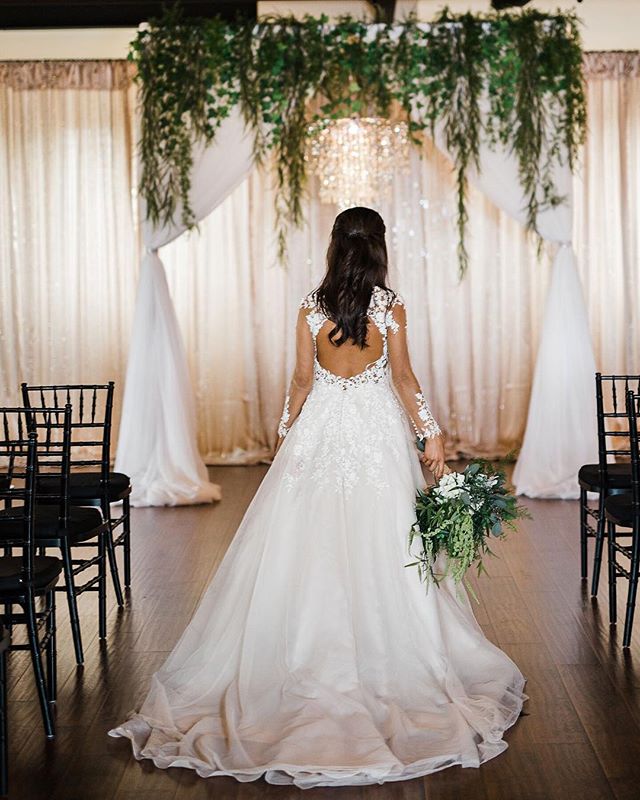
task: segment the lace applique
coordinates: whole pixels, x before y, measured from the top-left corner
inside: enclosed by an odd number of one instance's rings
[[[388,328],[395,334],[399,331],[399,326],[395,320],[393,316],[392,310],[389,310],[386,315],[385,320],[385,324],[387,328]]]
[[[289,432],[289,428],[287,426],[287,422],[289,421],[290,415],[289,407],[290,403],[290,398],[287,394],[284,407],[277,431],[279,437],[284,438],[287,434]]]
[[[337,375],[322,367],[316,359],[314,370],[314,380],[320,383],[331,386],[338,386],[344,390],[355,387],[362,386],[369,384],[379,383],[387,379],[387,357],[384,353],[381,357],[367,366],[362,372],[348,378]]]
[[[388,329],[390,329],[393,334],[397,334],[399,329],[399,325],[393,314],[393,309],[397,306],[405,306],[404,302],[400,295],[396,295],[389,309],[387,310],[385,318],[385,324]],[[406,321],[405,323],[405,330],[406,328]]]
[[[416,433],[421,440],[433,438],[441,434],[441,430],[438,424],[432,414],[428,404],[422,393],[418,392],[415,396],[418,410],[418,415],[423,425],[421,430],[416,429]]]
[[[314,340],[322,326],[327,320],[326,316],[318,309],[316,305],[314,293],[311,293],[303,298],[300,304],[300,308],[311,310],[306,316],[306,320]]]
[[[395,334],[399,330],[399,326],[393,316],[393,308],[398,305],[404,305],[402,298],[398,295],[392,296],[392,293],[379,287],[375,287],[372,296],[368,315],[385,338],[388,328]],[[393,300],[389,306],[389,300],[393,296]]]
[[[320,330],[327,319],[320,311],[313,311],[306,315],[306,320],[314,339],[316,338]]]
[[[395,464],[401,458],[404,441],[402,413],[394,394],[378,385],[354,392],[338,392],[321,384],[309,397],[296,423],[295,430],[288,453],[289,458],[283,479],[288,490],[294,490],[300,480],[312,481],[315,489],[324,488],[349,495],[357,486],[366,484],[378,494],[388,486],[388,458]]]

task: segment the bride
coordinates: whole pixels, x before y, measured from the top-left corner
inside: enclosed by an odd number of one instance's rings
[[[427,593],[415,569],[406,569],[408,532],[415,519],[414,496],[424,483],[420,460],[439,478],[445,467],[441,433],[411,368],[406,342],[406,313],[402,298],[386,287],[387,257],[384,222],[375,210],[353,207],[336,217],[328,250],[326,274],[318,289],[301,300],[296,329],[296,366],[279,428],[277,453],[191,623],[154,679],[140,711],[110,734],[131,739],[135,758],[150,758],[156,766],[192,768],[201,776],[228,775],[245,782],[264,776],[268,782],[303,787],[380,783],[417,777],[451,766],[476,767],[507,749],[502,734],[517,720],[524,700],[524,679],[515,664],[484,636],[461,589],[447,580]],[[425,443],[422,454],[416,446],[416,436]]]

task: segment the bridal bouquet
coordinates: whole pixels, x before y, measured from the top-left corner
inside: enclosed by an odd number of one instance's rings
[[[472,463],[462,472],[449,472],[434,486],[418,492],[416,503],[416,520],[409,534],[409,551],[416,560],[406,566],[417,566],[422,580],[437,583],[447,575],[451,575],[456,583],[460,583],[471,565],[475,562],[479,575],[484,571],[483,560],[484,555],[493,555],[489,546],[491,537],[505,537],[505,529],[515,529],[515,519],[529,516],[527,510],[517,504],[516,498],[507,486],[505,473],[488,462],[478,461]],[[435,561],[440,554],[446,555],[445,573],[437,574],[434,570]],[[473,590],[467,585],[473,595]]]

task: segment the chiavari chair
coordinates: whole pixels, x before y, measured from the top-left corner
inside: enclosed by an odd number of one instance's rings
[[[26,650],[30,652],[36,687],[46,736],[51,739],[56,734],[52,706],[56,698],[56,651],[55,588],[63,568],[62,561],[57,557],[36,554],[35,524],[38,462],[37,434],[27,426],[28,410],[3,407],[0,411],[0,464],[7,479],[0,487],[0,498],[10,501],[11,506],[1,513],[10,515],[12,532],[6,543],[21,554],[0,556],[0,602],[5,608],[3,623],[12,632],[16,625],[26,625],[27,643],[10,642],[9,651]],[[44,598],[44,607],[40,610],[36,606],[36,598]],[[43,652],[46,660],[46,677],[42,661]]]
[[[62,558],[65,584],[55,589],[66,593],[76,662],[82,665],[84,658],[80,620],[78,609],[78,599],[84,592],[93,592],[98,594],[98,629],[100,638],[106,637],[106,569],[105,556],[109,525],[98,508],[72,506],[70,500],[72,424],[72,408],[68,403],[64,409],[33,408],[28,411],[26,418],[28,428],[38,434],[38,457],[37,502],[34,523],[34,536],[37,547],[43,552],[50,548],[57,548]],[[5,546],[15,534],[16,523],[10,509],[0,513],[0,543]],[[94,575],[87,577],[87,572],[95,569]],[[85,582],[79,583],[80,575]]]
[[[119,546],[123,551],[125,589],[130,587],[131,577],[130,497],[131,485],[128,475],[110,471],[111,440],[114,382],[100,385],[61,385],[41,386],[22,384],[23,403],[28,407],[40,407],[52,402],[71,403],[73,410],[72,433],[72,454],[70,488],[71,503],[80,506],[96,505],[101,508],[104,519],[109,522],[110,530],[106,543],[113,586],[118,605],[123,607],[123,597],[115,550]],[[111,504],[122,501],[122,513],[114,518]]]
[[[581,578],[587,579],[587,544],[589,537],[595,540],[591,594],[597,596],[606,531],[604,508],[605,501],[608,496],[630,491],[631,473],[627,450],[620,450],[619,442],[628,437],[628,420],[625,404],[626,392],[634,385],[640,388],[640,375],[604,375],[597,373],[595,377],[598,442],[598,464],[586,464],[580,468],[578,478],[580,489],[580,542]],[[588,492],[598,493],[597,508],[588,504]]]

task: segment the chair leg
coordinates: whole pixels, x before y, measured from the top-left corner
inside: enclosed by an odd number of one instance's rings
[[[609,520],[607,527],[608,535],[608,560],[609,582],[609,619],[611,625],[615,625],[617,621],[617,607],[616,566],[616,555],[614,547],[615,541],[615,524]]]
[[[80,665],[84,663],[82,638],[77,603],[77,599],[70,547],[68,541],[64,540],[61,546],[61,550],[64,572],[66,593],[75,654],[76,663]]]
[[[51,709],[48,699],[48,691],[46,686],[41,656],[39,639],[37,631],[37,624],[34,598],[31,594],[27,599],[24,606],[29,644],[34,674],[46,737],[50,739],[55,738],[55,728]]]
[[[113,533],[111,523],[111,516],[109,502],[102,503],[102,509],[103,517],[108,524],[106,535],[106,549],[109,563],[113,586],[118,606],[123,608],[124,602],[116,556],[115,549],[113,542]]]
[[[638,531],[634,530],[633,535],[632,554],[630,566],[630,576],[625,617],[625,623],[623,637],[623,648],[630,647],[637,594],[640,563],[640,544],[638,541]]]
[[[588,568],[587,563],[588,559],[587,546],[587,493],[585,489],[581,488],[580,491],[580,552],[581,574],[581,579],[586,579],[588,574]]]
[[[45,601],[45,609],[47,616],[46,632],[47,636],[46,655],[47,682],[48,698],[50,703],[55,703],[57,698],[57,645],[56,622],[56,609],[55,592],[53,589],[47,593]]]
[[[127,495],[123,500],[123,513],[124,519],[123,521],[124,535],[123,543],[124,547],[124,580],[126,589],[130,589],[131,581],[131,557],[130,526],[130,499]]]
[[[98,576],[98,606],[99,628],[99,639],[105,639],[107,628],[106,621],[107,616],[106,611],[106,531],[100,532],[98,545],[99,549]]]
[[[12,632],[12,622],[13,604],[4,604],[4,615],[3,613],[4,620],[4,624],[11,635]]]
[[[8,630],[11,635],[12,631],[12,604],[4,604],[4,610],[5,626]],[[12,556],[13,547],[9,546],[3,546],[3,552],[4,556]],[[6,506],[8,508],[11,506],[7,503]]]
[[[6,651],[0,652],[0,796],[6,796],[8,793],[8,741],[7,718],[7,693],[6,670]]]
[[[593,571],[591,591],[591,596],[596,597],[598,593],[605,534],[604,492],[601,491],[599,498],[599,515],[596,530],[596,534],[594,554]],[[585,554],[586,552],[586,535],[585,537]]]

